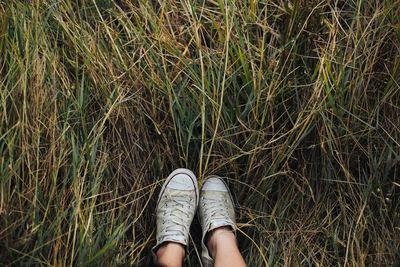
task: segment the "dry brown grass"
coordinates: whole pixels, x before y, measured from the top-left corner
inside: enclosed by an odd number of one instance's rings
[[[238,237],[241,250],[249,266],[276,265],[360,266],[393,265],[399,262],[400,124],[399,56],[400,52],[400,1],[360,1],[221,1],[147,1],[71,0],[35,1],[9,0],[0,3],[0,265],[142,265],[148,263],[150,249],[154,242],[154,207],[159,186],[173,169],[183,166],[192,169],[200,180],[212,172],[226,177],[237,200]],[[200,264],[192,242],[186,263],[196,266]],[[199,230],[194,227],[191,241],[199,243]]]

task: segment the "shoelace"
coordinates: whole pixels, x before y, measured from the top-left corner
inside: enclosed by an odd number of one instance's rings
[[[186,236],[189,231],[190,224],[189,221],[192,216],[190,212],[193,208],[192,200],[194,199],[189,196],[171,196],[166,193],[163,197],[163,205],[160,209],[160,214],[162,214],[162,226],[161,233],[164,233],[164,236]]]
[[[217,221],[215,220],[222,221],[231,221],[227,205],[228,200],[219,198],[202,196],[202,203],[203,209],[207,216],[204,216],[206,221],[206,225],[209,225],[210,221]]]

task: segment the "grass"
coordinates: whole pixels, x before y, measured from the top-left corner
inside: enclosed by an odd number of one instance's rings
[[[279,1],[222,1],[67,0],[37,1],[8,0],[0,3],[0,265],[144,265],[150,261],[150,250],[155,242],[154,211],[158,189],[173,168],[184,167],[192,169],[200,180],[213,173],[226,177],[236,198],[239,246],[249,266],[275,266],[320,265],[358,266],[395,265],[400,261],[400,85],[400,2],[396,0],[313,1],[307,0]],[[199,230],[194,226],[187,266],[198,266]]]

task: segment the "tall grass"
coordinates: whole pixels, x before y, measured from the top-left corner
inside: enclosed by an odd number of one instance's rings
[[[37,1],[9,0],[0,3],[0,265],[143,265],[149,262],[155,235],[154,209],[159,186],[172,170],[178,167],[191,168],[201,179],[213,173],[226,177],[237,200],[238,234],[240,248],[249,266],[278,265],[360,266],[391,265],[399,263],[400,229],[400,85],[400,2],[391,0],[318,1],[304,0],[282,1],[223,1],[67,0]],[[190,266],[200,266],[198,254],[199,229],[195,226],[186,263]]]

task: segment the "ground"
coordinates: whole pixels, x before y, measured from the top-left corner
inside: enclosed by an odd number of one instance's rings
[[[400,2],[389,0],[320,1],[302,0],[283,1],[165,0],[67,0],[35,1],[11,0],[0,3],[0,265],[144,265],[150,261],[150,250],[155,242],[154,210],[158,191],[169,173],[176,168],[185,167],[194,171],[200,182],[209,174],[218,174],[226,179],[235,197],[239,246],[249,266],[330,266],[387,266],[399,263],[400,229],[400,86]],[[186,265],[199,266],[199,222],[195,218]]]

